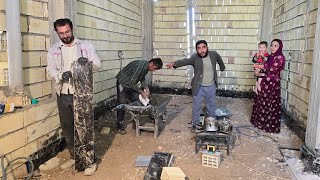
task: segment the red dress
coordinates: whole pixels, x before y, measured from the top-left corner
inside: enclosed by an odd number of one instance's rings
[[[281,47],[281,52],[275,53],[270,56],[268,61],[265,65],[266,76],[262,78],[261,85],[261,91],[257,94],[256,94],[254,99],[253,110],[250,122],[254,126],[264,131],[272,133],[280,133],[280,126],[281,104],[281,91],[280,82],[281,80],[280,73],[284,66],[285,60],[284,56],[282,54],[282,45]]]

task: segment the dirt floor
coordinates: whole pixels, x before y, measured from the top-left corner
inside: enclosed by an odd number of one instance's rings
[[[301,140],[282,123],[281,134],[269,134],[256,130],[261,136],[253,137],[257,135],[254,131],[243,128],[239,128],[237,132],[237,127],[250,124],[249,120],[252,108],[252,100],[223,97],[217,97],[217,107],[224,107],[231,111],[233,115],[229,118],[234,127],[232,135],[234,144],[228,156],[225,149],[221,148],[223,155],[222,161],[219,168],[203,167],[201,159],[201,153],[195,153],[195,142],[194,135],[188,127],[188,123],[191,119],[192,99],[190,96],[185,96],[175,95],[167,107],[168,116],[165,128],[157,139],[153,139],[153,133],[149,132],[142,132],[141,137],[136,137],[135,131],[129,123],[126,135],[115,134],[112,132],[107,135],[100,135],[101,128],[105,126],[113,127],[113,122],[115,118],[115,112],[108,112],[106,116],[100,119],[96,123],[96,153],[98,165],[98,169],[94,175],[89,177],[84,176],[82,172],[76,172],[71,169],[61,170],[59,166],[50,170],[40,172],[40,179],[69,180],[67,179],[82,180],[86,179],[95,180],[139,180],[143,178],[147,169],[146,167],[140,168],[134,166],[136,157],[151,155],[155,152],[167,152],[172,153],[175,157],[173,167],[180,167],[190,180],[233,180],[237,179],[248,180],[269,180],[292,179],[289,167],[280,165],[283,159],[278,147],[300,148],[301,144]],[[60,164],[67,160],[69,156],[66,150],[56,156],[61,160]]]

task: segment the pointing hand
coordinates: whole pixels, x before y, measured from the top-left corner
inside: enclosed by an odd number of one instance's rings
[[[174,63],[169,63],[167,65],[166,63],[166,67],[169,69],[172,69],[174,65]]]

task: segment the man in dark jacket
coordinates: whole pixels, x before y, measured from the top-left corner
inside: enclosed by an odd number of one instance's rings
[[[141,60],[136,60],[131,62],[125,67],[116,75],[117,83],[117,94],[118,104],[126,104],[128,98],[130,102],[139,101],[139,93],[145,99],[149,97],[150,92],[147,84],[145,80],[145,77],[149,71],[155,71],[162,68],[163,64],[161,58],[154,58],[149,61]],[[117,126],[119,134],[126,134],[125,128],[124,121],[124,109],[117,109]],[[141,83],[141,87],[137,86],[139,81]]]
[[[215,117],[215,100],[217,84],[217,76],[216,63],[218,63],[221,71],[225,71],[225,66],[222,60],[220,55],[215,51],[209,51],[206,40],[200,40],[196,42],[196,49],[197,53],[193,54],[190,58],[187,58],[180,60],[175,61],[166,65],[169,68],[176,68],[188,65],[192,65],[194,69],[194,76],[191,83],[193,99],[192,118],[192,128],[195,129],[197,124],[199,124],[199,120],[201,113],[201,108],[204,97],[206,101],[206,106],[207,112],[210,117]]]

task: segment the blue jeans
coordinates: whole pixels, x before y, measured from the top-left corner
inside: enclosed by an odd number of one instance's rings
[[[216,89],[216,85],[214,84],[210,86],[200,86],[198,91],[194,96],[193,94],[193,99],[192,118],[192,124],[195,125],[198,123],[199,123],[199,118],[200,118],[203,99],[205,98],[206,102],[206,108],[207,112],[210,117],[215,117],[215,109],[216,109],[215,105]]]

